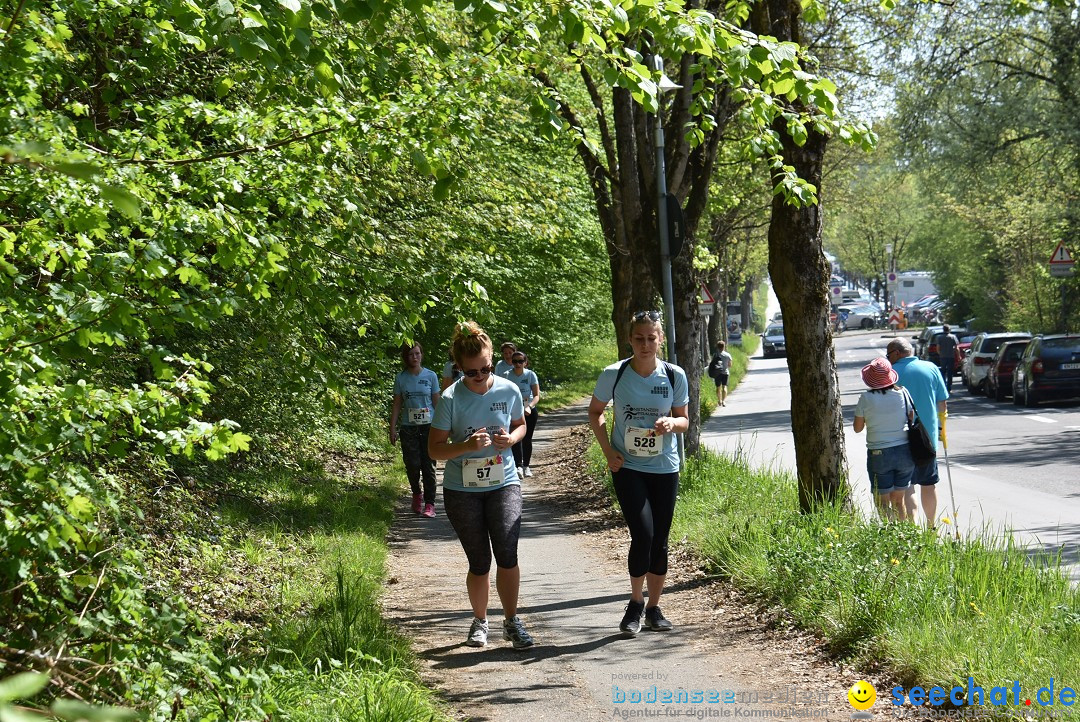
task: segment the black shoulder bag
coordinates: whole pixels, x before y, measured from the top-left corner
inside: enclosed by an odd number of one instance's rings
[[[907,434],[910,451],[916,466],[926,466],[936,459],[936,445],[930,438],[928,431],[919,418],[918,413],[913,401],[906,389],[901,389],[903,394],[905,407],[905,421],[907,425]],[[908,407],[909,400],[914,414],[913,420],[909,422]]]

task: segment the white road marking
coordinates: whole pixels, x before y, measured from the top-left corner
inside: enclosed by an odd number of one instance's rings
[[[980,468],[953,462],[957,467],[970,471],[980,471]]]
[[[1028,415],[1024,417],[1027,419],[1044,423],[1048,423],[1052,424],[1055,423],[1059,423],[1054,419],[1052,419],[1041,416],[1035,415]]]

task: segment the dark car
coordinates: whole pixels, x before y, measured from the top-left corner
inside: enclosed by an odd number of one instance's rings
[[[986,395],[998,401],[1003,401],[1007,396],[1012,394],[1012,383],[1014,370],[1029,340],[1020,340],[1018,341],[1006,341],[999,346],[991,360],[984,380],[985,384]]]
[[[784,327],[780,324],[770,324],[762,335],[763,358],[770,358],[776,356],[786,356],[786,346],[784,334]]]
[[[1013,382],[1014,403],[1032,406],[1047,398],[1060,398],[1080,396],[1080,335],[1070,334],[1035,336],[1027,345],[1014,371]]]
[[[913,337],[915,354],[919,359],[927,360],[928,349],[930,342],[935,336],[943,331],[943,325],[933,325],[922,329],[921,333]],[[934,351],[935,357],[933,361],[936,365],[938,361],[937,356],[937,350],[935,345]]]

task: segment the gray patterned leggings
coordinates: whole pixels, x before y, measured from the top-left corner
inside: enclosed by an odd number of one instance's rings
[[[444,510],[457,535],[469,562],[469,571],[475,575],[486,575],[489,571],[493,554],[498,567],[509,569],[518,566],[517,553],[521,522],[522,501],[520,484],[514,484],[488,491],[466,492],[443,488]]]

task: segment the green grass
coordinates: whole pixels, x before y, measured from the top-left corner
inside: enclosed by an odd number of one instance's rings
[[[206,635],[219,640],[234,637],[223,656],[223,666],[233,665],[247,675],[264,679],[249,703],[276,710],[273,719],[395,721],[449,719],[432,692],[423,686],[407,640],[395,632],[380,616],[379,597],[382,593],[388,549],[385,541],[393,516],[393,506],[407,486],[400,460],[387,452],[373,453],[358,450],[371,446],[340,432],[325,436],[321,445],[284,462],[237,474],[228,481],[231,488],[244,490],[219,508],[220,529],[226,530],[195,571],[224,586],[244,585],[247,607],[264,612],[260,623],[246,628],[213,616],[206,619]],[[211,694],[195,694],[186,703],[190,715],[221,705]],[[250,717],[237,706],[237,719]]]
[[[964,684],[969,676],[986,689],[1019,680],[1028,696],[1051,681],[1076,688],[1080,682],[1080,595],[1057,566],[1057,559],[1030,555],[1009,540],[988,535],[955,543],[909,524],[868,521],[838,505],[807,516],[799,513],[796,481],[790,475],[757,472],[740,462],[706,453],[688,460],[682,479],[672,538],[684,538],[706,561],[708,571],[728,579],[766,604],[782,606],[794,624],[824,635],[833,654],[862,669],[883,669],[906,687]],[[606,477],[595,449],[590,451],[588,469],[602,479]],[[1076,716],[1074,709],[1058,706],[1054,710],[1066,716]]]
[[[617,359],[614,337],[598,341],[589,346],[583,347],[578,359],[568,368],[562,370],[563,377],[556,384],[541,388],[541,397],[538,405],[541,413],[563,407],[591,395],[601,371]]]

